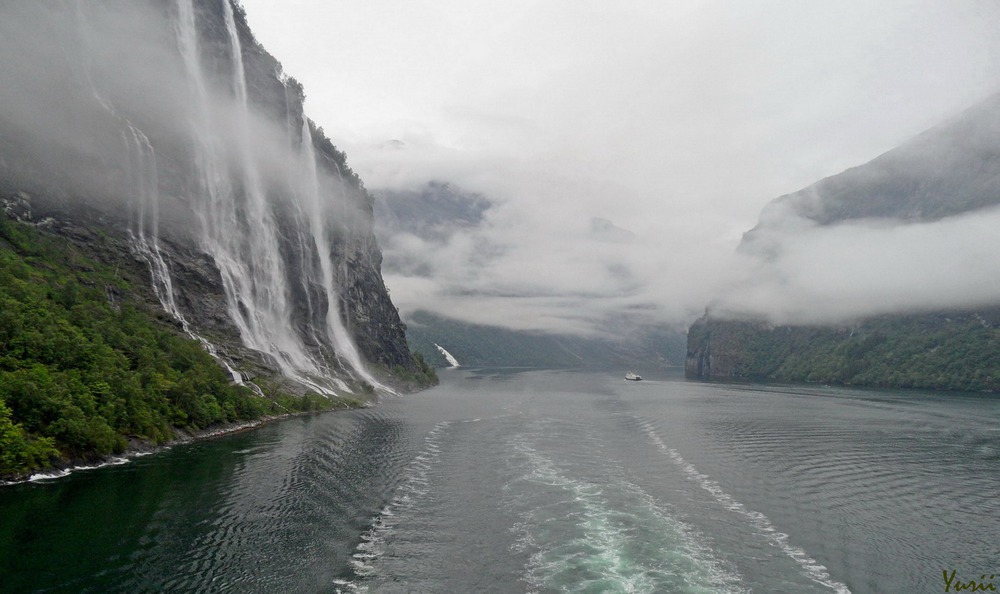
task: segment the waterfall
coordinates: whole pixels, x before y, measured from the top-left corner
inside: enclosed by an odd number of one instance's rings
[[[294,227],[298,250],[301,255],[298,279],[305,302],[305,310],[311,313],[317,311],[318,305],[314,299],[316,272],[319,256],[313,257],[315,245],[310,230],[310,214],[305,211],[303,206],[308,200],[300,199],[293,202],[295,221]],[[290,93],[288,78],[280,70],[274,73],[284,87],[285,122],[284,131],[287,141],[287,148],[291,154],[297,154],[302,157],[300,136],[295,134],[297,127],[295,123],[297,117],[293,111],[293,102]],[[287,182],[288,188],[301,188],[303,178],[309,184],[309,167],[289,167]],[[322,340],[320,334],[317,334],[317,324],[310,323],[307,330],[313,344],[320,344]],[[302,119],[306,119],[303,112]]]
[[[255,144],[255,118],[250,106],[241,44],[231,1],[221,0],[229,57],[226,73],[226,99],[215,98],[201,61],[197,23],[193,0],[176,0],[177,16],[175,32],[192,98],[194,115],[191,123],[196,181],[191,202],[199,222],[198,238],[201,248],[212,257],[220,273],[229,314],[246,346],[271,356],[284,375],[325,395],[349,388],[334,375],[341,370],[382,389],[366,369],[341,318],[330,245],[323,222],[332,214],[324,210],[311,134],[304,116],[300,148],[290,147],[293,157],[303,162],[301,176],[296,171],[277,181],[264,176]],[[325,319],[325,328],[307,327],[299,334],[295,320]],[[294,220],[293,228],[279,230],[277,214]],[[337,360],[324,359],[322,345],[330,345]],[[235,115],[232,131],[224,132],[228,114]],[[296,304],[292,290],[299,286],[304,297]],[[293,120],[286,111],[287,128]],[[303,340],[309,337],[312,350]]]
[[[128,232],[130,249],[148,265],[150,272],[152,289],[162,308],[180,323],[183,331],[191,338],[200,342],[205,350],[226,369],[235,383],[244,385],[243,376],[224,357],[220,356],[215,345],[195,332],[177,305],[172,277],[159,243],[159,180],[156,153],[147,135],[127,117],[118,112],[114,104],[99,91],[91,73],[90,50],[93,44],[91,28],[87,20],[83,0],[76,0],[74,7],[83,50],[80,54],[82,62],[80,70],[92,97],[102,109],[110,115],[116,126],[120,128],[126,160],[125,165],[128,186],[124,189],[128,196],[129,224]],[[256,385],[250,384],[251,388],[263,397],[262,391]]]
[[[149,266],[153,291],[164,310],[180,323],[183,331],[191,338],[201,343],[204,349],[226,369],[235,383],[245,386],[242,374],[231,366],[227,360],[219,355],[215,345],[195,332],[177,305],[171,274],[159,244],[159,178],[155,151],[147,135],[116,110],[114,104],[99,92],[91,73],[92,64],[89,60],[92,34],[84,8],[83,0],[77,0],[74,7],[83,50],[80,54],[82,62],[80,69],[93,98],[120,128],[126,159],[125,167],[129,186],[125,190],[129,197],[129,248]],[[258,386],[251,384],[254,391],[263,396]]]
[[[330,245],[322,222],[326,219],[322,207],[315,151],[308,120],[303,114],[301,135],[302,155],[306,167],[304,200],[313,240],[319,259],[322,276],[322,285],[327,295],[326,329],[330,340],[339,355],[347,359],[350,366],[361,374],[365,380],[374,385],[380,385],[365,370],[359,354],[344,325],[339,313],[340,298],[333,275],[333,264],[330,257]]]
[[[232,89],[236,99],[238,126],[236,131],[243,185],[243,200],[237,205],[238,195],[230,195],[233,211],[238,215],[237,226],[243,228],[215,228],[216,235],[223,234],[243,238],[236,253],[226,252],[224,260],[230,264],[238,301],[243,306],[232,312],[240,318],[246,331],[244,338],[251,347],[264,352],[275,353],[284,370],[291,373],[297,370],[320,371],[292,330],[291,310],[286,289],[288,284],[280,254],[271,207],[258,171],[251,145],[248,97],[241,47],[230,1],[224,0],[223,4],[232,62]]]
[[[132,197],[129,234],[131,249],[146,262],[150,270],[153,290],[164,310],[180,323],[184,332],[191,338],[200,342],[209,354],[225,367],[235,383],[245,385],[241,373],[232,367],[226,359],[220,356],[215,345],[192,330],[188,321],[178,307],[175,298],[172,277],[159,245],[158,230],[159,184],[155,152],[147,136],[127,119],[123,119],[129,131],[121,133],[126,149]],[[262,391],[254,384],[249,385],[262,397]]]
[[[128,170],[132,195],[131,222],[129,231],[132,249],[146,261],[151,271],[153,290],[164,309],[182,324],[185,330],[189,329],[187,322],[177,307],[170,272],[159,247],[158,228],[159,184],[155,152],[147,136],[129,121],[124,119],[128,132],[123,131],[122,135],[128,158]]]
[[[223,140],[212,130],[213,112],[205,76],[201,64],[193,0],[178,0],[177,38],[185,70],[194,94],[196,116],[192,124],[196,168],[198,173],[197,195],[193,203],[201,226],[200,241],[202,249],[212,257],[219,270],[226,298],[228,312],[246,346],[271,355],[284,374],[324,394],[330,391],[301,375],[300,370],[303,366],[307,372],[318,371],[315,367],[302,365],[306,357],[301,349],[287,338],[291,321],[278,312],[284,301],[280,283],[275,281],[276,261],[266,253],[276,254],[277,249],[269,217],[260,217],[263,193],[247,157],[243,159],[245,186],[256,217],[242,213],[226,160]],[[232,51],[240,69],[237,92],[245,101],[246,87],[242,75],[242,59],[238,45]],[[232,20],[231,6],[226,0],[227,27]],[[240,118],[244,128],[248,119],[242,112]]]

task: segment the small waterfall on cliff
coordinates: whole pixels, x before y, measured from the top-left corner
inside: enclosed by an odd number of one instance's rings
[[[155,151],[147,135],[127,118],[118,113],[113,104],[99,92],[91,74],[90,49],[92,45],[91,32],[84,9],[83,0],[77,0],[74,5],[76,19],[83,49],[80,55],[83,63],[80,69],[93,98],[111,117],[121,132],[126,158],[125,169],[128,179],[126,192],[129,196],[129,230],[130,248],[147,263],[150,269],[154,293],[164,309],[181,323],[187,332],[188,324],[177,307],[169,269],[160,251],[158,241],[159,213],[159,183]]]
[[[150,268],[154,292],[164,309],[182,324],[186,331],[189,326],[176,304],[170,272],[160,250],[158,236],[159,218],[159,185],[155,152],[147,136],[126,119],[127,132],[123,131],[122,136],[127,151],[128,161],[128,171],[132,193],[130,235],[132,249],[146,261]]]
[[[245,385],[241,373],[233,368],[227,360],[219,355],[216,346],[193,330],[177,304],[172,277],[159,243],[159,214],[160,194],[158,169],[155,151],[147,135],[116,109],[113,103],[99,91],[91,74],[90,49],[93,45],[91,28],[87,20],[83,0],[77,0],[74,7],[83,50],[80,55],[83,62],[80,69],[93,98],[101,108],[111,116],[116,127],[120,129],[125,153],[125,169],[127,186],[124,190],[128,198],[129,222],[129,248],[148,265],[150,271],[152,288],[163,309],[179,322],[184,332],[191,338],[200,342],[209,354],[225,367],[235,383]],[[260,396],[264,395],[256,385],[250,385]]]

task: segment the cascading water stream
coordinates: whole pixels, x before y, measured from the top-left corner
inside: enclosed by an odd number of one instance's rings
[[[158,209],[159,203],[158,176],[155,152],[147,136],[126,119],[127,132],[123,131],[122,136],[127,149],[129,173],[133,195],[130,231],[130,237],[133,249],[146,260],[150,268],[154,292],[164,309],[182,324],[187,331],[188,323],[177,307],[170,272],[160,250],[158,239]]]
[[[246,240],[240,253],[246,258],[245,272],[251,276],[243,281],[248,290],[241,295],[247,310],[243,313],[255,348],[268,352],[277,351],[279,357],[292,368],[307,368],[316,367],[293,335],[287,331],[291,326],[290,306],[286,292],[287,280],[284,275],[274,223],[267,197],[251,147],[248,95],[241,47],[231,4],[226,0],[223,5],[232,61],[232,84],[238,116],[237,135],[243,179],[244,202],[241,222],[246,226]]]
[[[306,185],[304,195],[312,237],[319,259],[322,276],[322,285],[326,291],[327,301],[326,326],[329,337],[337,352],[367,381],[373,385],[381,387],[366,371],[359,355],[339,315],[339,298],[333,273],[333,264],[330,257],[330,245],[326,235],[323,223],[325,219],[322,207],[315,151],[308,119],[303,116],[301,137],[303,157],[306,169]]]
[[[127,191],[132,198],[130,202],[130,248],[149,265],[154,293],[164,310],[177,320],[186,334],[191,338],[200,342],[209,354],[225,367],[236,384],[245,385],[242,374],[233,368],[227,360],[219,355],[215,345],[192,330],[189,323],[177,305],[170,271],[159,245],[159,179],[155,152],[147,135],[127,118],[118,113],[111,102],[99,93],[91,74],[91,64],[86,61],[89,51],[82,51],[84,63],[81,69],[94,99],[119,125],[123,124],[122,135],[127,160],[126,167],[130,185]],[[75,5],[75,12],[84,49],[91,47],[91,33],[87,21],[82,0],[78,0]],[[254,391],[263,396],[258,386],[251,384]]]
[[[195,96],[196,118],[192,125],[192,131],[195,142],[195,163],[199,176],[198,199],[194,201],[196,213],[201,223],[200,241],[205,252],[211,255],[219,270],[226,298],[229,315],[239,331],[244,344],[272,356],[284,374],[318,389],[298,374],[278,346],[261,331],[260,316],[249,263],[243,257],[246,243],[252,245],[245,225],[241,225],[241,219],[221,140],[212,131],[211,123],[213,119],[212,106],[200,58],[193,0],[177,0],[178,18],[176,30],[181,55],[188,78]],[[231,10],[227,1],[225,6]]]
[[[172,277],[159,245],[158,232],[159,183],[155,152],[147,136],[125,118],[129,133],[122,132],[129,158],[128,169],[132,182],[133,210],[131,216],[130,241],[132,249],[147,262],[151,273],[153,289],[164,310],[178,321],[187,335],[201,343],[208,353],[225,367],[236,384],[245,385],[241,373],[233,368],[226,359],[220,356],[215,345],[192,330],[189,323],[177,305],[174,293]],[[250,384],[254,391],[263,396],[258,386]]]
[[[314,279],[318,256],[312,258],[314,242],[310,230],[309,215],[303,208],[304,200],[298,200],[293,203],[294,226],[297,248],[302,256],[300,260],[300,273],[298,279],[308,312],[316,312],[317,305],[314,300]],[[296,117],[292,110],[293,101],[287,77],[278,69],[274,75],[281,81],[284,88],[285,112],[285,132],[289,154],[300,154],[301,140],[295,133],[296,127]],[[302,182],[303,168],[289,167],[287,183],[289,188],[297,188]],[[316,324],[309,324],[307,331],[313,344],[321,344],[321,339]],[[305,167],[307,176],[309,167]],[[306,118],[303,112],[302,119]]]
[[[210,93],[200,56],[197,24],[193,0],[177,0],[176,37],[195,104],[195,118],[192,124],[198,195],[192,202],[201,226],[200,245],[217,263],[226,297],[228,311],[246,346],[271,356],[284,375],[322,394],[334,393],[331,387],[346,391],[349,387],[335,376],[334,362],[327,363],[319,353],[310,350],[296,329],[295,319],[325,319],[325,327],[320,333],[312,325],[303,331],[314,345],[329,344],[341,360],[339,367],[374,386],[382,388],[366,370],[340,317],[329,244],[323,231],[324,213],[322,209],[312,139],[306,123],[298,156],[305,161],[306,175],[279,180],[298,201],[288,204],[278,203],[282,196],[262,174],[255,151],[255,121],[251,116],[242,48],[230,0],[221,1],[230,57],[229,112],[236,115],[233,128],[225,133],[225,122],[231,121]],[[276,216],[280,208],[297,220],[284,239],[280,236]],[[292,282],[301,283],[304,296],[297,304],[292,298]],[[322,287],[327,303],[327,312],[317,312],[323,300],[314,298],[316,287]]]

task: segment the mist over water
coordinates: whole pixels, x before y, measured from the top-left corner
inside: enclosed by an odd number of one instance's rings
[[[174,449],[125,464],[0,490],[0,570],[10,591],[71,591],[440,592],[740,592],[883,593],[940,591],[943,568],[967,580],[995,570],[1000,512],[995,496],[1000,475],[1000,403],[985,395],[702,384],[667,378],[625,383],[620,376],[585,373],[450,370],[440,387],[402,399],[387,399],[375,408],[291,419],[252,432]]]

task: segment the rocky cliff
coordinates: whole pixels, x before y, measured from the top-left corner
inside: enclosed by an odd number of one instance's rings
[[[106,235],[149,271],[149,289],[178,330],[206,345],[238,382],[270,376],[292,391],[330,393],[356,392],[386,384],[432,381],[407,347],[404,327],[381,279],[381,253],[373,235],[373,200],[340,151],[303,113],[303,89],[253,37],[239,4],[230,0],[143,0],[132,2],[9,3],[0,8],[0,77],[7,82],[0,87],[0,189],[8,215],[84,243],[89,232]],[[110,262],[126,254],[108,254]]]

